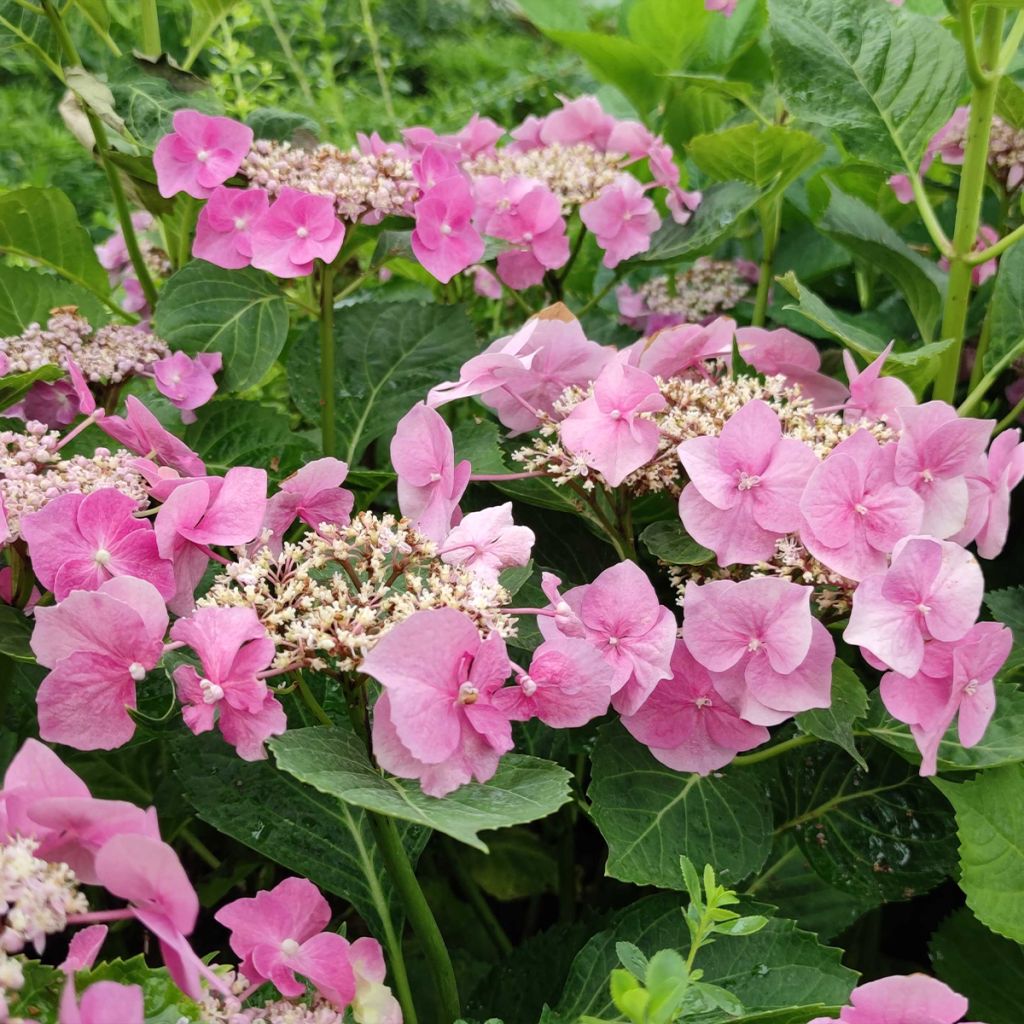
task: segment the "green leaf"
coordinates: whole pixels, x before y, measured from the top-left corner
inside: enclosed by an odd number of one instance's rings
[[[986,928],[965,908],[961,908],[945,920],[933,935],[930,945],[932,963],[936,974],[956,991],[969,999],[971,1017],[992,1024],[1017,1024],[1024,1019],[1024,947],[1001,937]]]
[[[54,271],[70,281],[94,293],[106,296],[109,292],[108,276],[95,255],[91,240],[79,221],[75,209],[68,197],[60,189],[31,187],[0,194],[0,251],[29,260]]]
[[[609,847],[606,875],[633,883],[682,890],[684,886],[678,859],[684,853],[698,864],[712,863],[724,881],[735,882],[760,869],[770,852],[772,823],[770,803],[762,776],[745,769],[729,769],[705,777],[677,772],[661,764],[617,723],[601,728],[592,761],[592,780],[588,791],[592,817]]]
[[[641,532],[640,539],[651,555],[670,565],[700,565],[705,564],[714,558],[714,552],[702,546],[686,533],[681,523],[677,519],[652,523]]]
[[[222,386],[225,390],[240,391],[258,385],[281,353],[288,332],[288,312],[283,294],[271,276],[255,269],[228,270],[194,259],[172,276],[161,292],[154,318],[154,331],[174,348],[193,354],[202,351],[219,351],[223,356]]]
[[[286,773],[274,769],[268,761],[244,762],[216,736],[189,737],[175,746],[176,779],[200,818],[221,832],[351,903],[373,932],[383,938],[396,929],[401,916],[391,883],[383,864],[364,811],[320,793]],[[429,836],[422,830],[405,827],[402,840],[412,859],[416,858]]]
[[[297,144],[307,140],[316,140],[319,130],[317,122],[304,115],[276,107],[262,107],[250,112],[244,122],[252,128],[256,138],[277,140]]]
[[[981,922],[997,933],[1017,942],[1024,940],[1024,766],[1017,764],[988,770],[958,785],[937,779],[933,782],[953,805],[956,813],[957,832],[960,842],[960,887],[964,891],[967,903]]]
[[[41,382],[52,382],[60,379],[66,375],[59,366],[47,364],[36,369],[19,373],[9,374],[0,378],[0,409],[6,409],[20,401],[25,397],[34,384]]]
[[[666,218],[652,237],[649,249],[632,260],[636,264],[660,264],[664,262],[694,258],[710,251],[724,238],[732,233],[743,216],[752,211],[761,197],[757,190],[742,182],[726,182],[713,185],[704,192],[702,202],[686,225],[677,224],[670,218]]]
[[[33,322],[44,326],[52,309],[62,306],[75,305],[94,327],[104,324],[107,319],[105,308],[90,292],[57,277],[30,269],[5,265],[0,267],[0,337],[20,334]]]
[[[0,606],[0,653],[17,661],[35,662],[35,658],[29,645],[33,622],[22,610],[2,602]]]
[[[999,269],[993,290],[990,308],[991,329],[989,347],[985,355],[985,365],[989,369],[1024,338],[1024,241],[1014,245],[1000,258]]]
[[[690,55],[699,52],[709,25],[716,14],[706,11],[703,0],[636,0],[627,8],[626,23],[629,37],[647,52],[649,62],[657,62],[667,69],[675,69],[686,65]]]
[[[65,978],[64,974],[56,968],[44,964],[37,960],[27,958],[22,961],[22,970],[25,982],[19,991],[8,991],[4,994],[10,1002],[10,1008],[16,1019],[22,1017],[27,1020],[37,1020],[47,1024],[56,1024],[58,1007]]]
[[[935,326],[941,314],[946,277],[936,265],[911,249],[876,211],[861,201],[831,186],[831,197],[828,207],[818,223],[819,229],[873,268],[890,277],[903,294],[925,341],[933,340]]]
[[[858,976],[840,964],[840,951],[819,945],[814,936],[798,929],[792,921],[772,918],[764,929],[750,936],[722,937],[700,951],[698,963],[704,974],[702,980],[723,987],[741,1000],[750,1014],[815,1003],[831,1006],[844,1003]],[[585,1015],[614,1020],[615,1015],[608,990],[608,976],[618,965],[615,944],[626,940],[646,952],[669,948],[684,952],[689,948],[689,937],[676,895],[659,894],[641,899],[616,916],[612,926],[594,936],[575,958],[556,1013],[570,1021]],[[719,1024],[736,1019],[723,1013],[700,1018],[702,1024]]]
[[[484,854],[476,850],[465,851],[465,865],[475,881],[486,892],[499,901],[514,901],[536,894],[554,891],[558,881],[558,865],[552,853],[534,833],[522,828],[508,828],[486,837],[489,852]]]
[[[0,0],[0,53],[12,44],[25,46],[31,53],[43,60],[52,70],[59,67],[56,59],[59,53],[59,46],[48,19],[41,15],[38,9],[33,9],[15,0]]]
[[[364,302],[335,312],[334,334],[336,351],[337,437],[340,458],[354,465],[370,443],[381,436],[390,438],[399,419],[440,380],[455,378],[462,363],[477,352],[471,324],[463,307],[401,302]],[[290,348],[287,364],[292,399],[310,422],[319,423],[319,344],[316,329],[310,329]]]
[[[109,85],[114,97],[116,109],[132,136],[144,144],[152,146],[161,137],[171,131],[174,112],[181,109],[195,109],[207,114],[220,113],[222,108],[214,92],[200,79],[169,67],[140,60],[139,62],[113,71]]]
[[[587,29],[586,17],[582,6],[575,0],[516,0],[515,6],[521,9],[527,18],[540,29],[545,32],[552,30],[583,31]]]
[[[780,126],[763,127],[755,123],[747,123],[715,133],[698,136],[690,141],[688,154],[702,171],[717,180],[738,180],[746,182],[767,196],[779,193],[821,157],[826,147],[807,132]]]
[[[1024,666],[1024,587],[1019,586],[991,592],[985,595],[984,602],[994,619],[1008,626],[1013,634],[1014,642],[1013,648],[1001,674],[1006,676]]]
[[[200,1007],[180,991],[165,968],[152,968],[147,965],[143,956],[139,955],[127,960],[117,959],[100,963],[90,970],[78,972],[75,977],[76,987],[79,994],[92,984],[103,981],[115,982],[124,985],[138,985],[143,991],[145,1024],[176,1024],[180,1021],[199,1021],[201,1017]]]
[[[797,715],[795,721],[801,731],[840,746],[867,771],[867,764],[857,749],[853,733],[853,724],[866,714],[868,706],[868,696],[863,684],[852,669],[838,657],[832,664],[832,705],[828,708],[808,711]]]
[[[547,817],[570,799],[568,771],[553,763],[521,755],[505,755],[495,776],[486,783],[468,783],[441,800],[424,794],[417,780],[405,780],[387,776],[370,763],[361,739],[347,729],[317,727],[290,731],[270,742],[280,768],[320,791],[352,805],[435,829],[486,853],[488,848],[478,833]]]
[[[955,844],[950,834],[948,806],[928,783],[896,753],[869,743],[862,748],[870,767],[867,772],[851,762],[846,753],[834,746],[813,746],[792,752],[783,765],[787,820],[780,830],[791,830],[804,856],[823,879],[843,892],[880,900],[902,900],[930,889],[952,873],[956,862]]]
[[[964,91],[964,60],[956,39],[934,19],[894,10],[887,0],[851,0],[837,5],[833,0],[768,0],[770,43],[779,88],[792,114],[835,131],[851,155],[874,162],[888,170],[916,173],[929,138],[952,114]]]
[[[1024,89],[1008,75],[1000,77],[997,89],[996,112],[1001,118],[1013,127],[1018,129],[1024,126]]]

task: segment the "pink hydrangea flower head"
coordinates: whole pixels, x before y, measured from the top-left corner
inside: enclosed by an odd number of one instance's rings
[[[451,531],[440,546],[441,561],[470,569],[480,578],[489,582],[497,582],[500,571],[513,566],[523,566],[528,563],[535,538],[533,531],[526,527],[514,525],[511,501],[501,505],[467,514]]]
[[[200,656],[202,675],[192,665],[180,665],[173,674],[178,695],[184,704],[183,717],[187,726],[196,734],[212,730],[215,719],[222,734],[244,760],[254,761],[267,758],[264,743],[270,736],[282,734],[288,726],[283,709],[259,674],[269,668],[275,653],[274,644],[253,609],[241,607],[206,607],[195,610],[189,618],[176,621],[171,631],[171,639],[184,642]]]
[[[657,683],[670,675],[670,663],[676,635],[676,621],[671,611],[660,604],[653,586],[645,573],[633,561],[624,561],[603,571],[591,584],[571,590],[561,597],[557,593],[557,580],[550,576],[543,582],[556,615],[540,617],[538,623],[547,640],[556,639],[560,636],[582,636],[598,649],[613,670],[610,686],[615,708],[622,714],[630,714],[642,704]]]
[[[417,530],[439,544],[448,533],[460,499],[465,491],[471,471],[470,463],[464,460],[456,464],[451,432],[442,417],[433,409],[419,402],[398,423],[390,448],[391,460],[398,477],[398,500],[402,514],[410,519]]]
[[[318,258],[329,265],[338,254],[345,236],[345,227],[336,215],[333,199],[329,196],[308,194],[289,187],[282,187],[269,210],[252,225],[249,239],[252,251],[252,265],[282,278],[296,278],[310,275]]]
[[[631,176],[621,176],[615,183],[606,187],[597,198],[580,207],[580,216],[584,225],[595,234],[598,244],[604,251],[603,265],[612,269],[624,260],[649,249],[651,235],[660,225],[660,218],[652,200],[646,194],[643,185]]]
[[[685,593],[682,636],[695,660],[711,671],[716,687],[746,721],[761,725],[775,725],[794,714],[814,708],[828,707],[831,702],[831,668],[835,655],[834,644],[826,628],[810,614],[810,589],[778,578],[762,577],[737,582],[722,580],[699,585],[688,582]]]
[[[895,672],[908,677],[916,675],[924,659],[926,638],[950,642],[961,639],[974,623],[980,608],[984,587],[982,572],[974,557],[957,544],[927,536],[913,536],[904,539],[895,546],[891,565],[885,572],[865,578],[854,593],[850,620],[843,635],[847,642],[858,645]]]
[[[811,474],[800,501],[801,516],[800,539],[812,554],[830,569],[852,580],[859,581],[870,575],[884,572],[888,563],[888,555],[902,538],[919,532],[924,508],[923,500],[910,488],[895,483],[893,474],[896,446],[891,443],[882,447],[868,431],[861,429],[835,447]]]
[[[126,400],[126,416],[107,415],[98,421],[100,428],[129,450],[148,458],[154,457],[160,462],[188,476],[199,476],[205,472],[205,465],[196,453],[162,426],[150,410],[134,396],[129,395]]]
[[[245,125],[225,117],[205,115],[195,110],[178,110],[173,117],[173,131],[158,141],[153,157],[160,194],[167,198],[183,191],[195,198],[204,199],[216,188],[237,172],[253,141],[253,131]]]
[[[496,634],[482,640],[471,619],[451,608],[419,611],[389,630],[364,659],[361,669],[381,683],[385,691],[373,712],[373,750],[381,766],[399,777],[419,779],[424,792],[432,796],[443,796],[474,778],[483,783],[494,775],[501,756],[513,746],[509,717],[494,703],[494,696],[511,671],[504,640]]]
[[[295,975],[305,976],[325,998],[342,1010],[351,1002],[356,990],[356,980],[350,960],[350,947],[345,937],[326,931],[331,915],[329,904],[314,884],[304,879],[293,877],[284,880],[272,889],[259,892],[255,897],[239,899],[222,907],[215,915],[216,920],[231,931],[229,945],[242,960],[242,972],[252,982],[271,981],[284,996],[292,998],[304,995],[305,987]]]
[[[525,721],[535,717],[553,728],[573,728],[581,726],[608,712],[614,670],[596,646],[582,639],[559,638],[545,641],[535,650],[528,671],[517,675],[516,686],[501,688],[495,695],[495,704],[505,712],[512,721]]]
[[[730,355],[736,327],[735,320],[720,316],[707,325],[681,324],[668,327],[640,340],[628,348],[628,362],[650,374],[664,379],[679,375],[708,359],[721,358]]]
[[[454,144],[465,159],[469,159],[482,153],[493,150],[498,140],[505,134],[505,130],[493,120],[474,112],[466,125],[457,132],[447,137],[450,142]]]
[[[843,360],[849,382],[850,396],[844,408],[844,422],[855,423],[862,419],[894,421],[899,409],[916,405],[916,400],[912,391],[904,382],[893,376],[882,377],[881,372],[885,361],[891,353],[894,343],[890,342],[878,357],[870,363],[863,371],[859,371],[851,353],[844,349]]]
[[[655,758],[676,771],[695,772],[705,775],[725,766],[740,752],[760,745],[771,738],[767,728],[744,721],[733,706],[716,690],[710,673],[692,657],[684,642],[679,640],[673,652],[670,677],[659,682],[642,706],[632,714],[622,717],[622,723],[634,738],[648,747]]]
[[[144,1024],[145,1017],[143,991],[139,985],[125,985],[111,981],[101,981],[91,984],[82,994],[80,1001],[76,1001],[76,995],[73,980],[69,976],[61,999],[59,1020],[61,1024]]]
[[[474,202],[470,183],[461,175],[446,178],[425,192],[415,205],[414,210],[416,225],[411,237],[413,251],[419,261],[435,278],[444,283],[468,267],[481,261],[485,247],[484,240],[473,225]]]
[[[385,982],[386,966],[380,943],[369,937],[362,937],[351,943],[349,955],[355,978],[355,993],[351,1004],[352,1014],[358,1024],[402,1024],[403,1019],[400,1005]]]
[[[524,152],[543,147],[544,143],[541,138],[541,133],[546,119],[530,114],[519,125],[510,130],[509,134],[514,141],[508,145],[507,150],[511,152]]]
[[[820,356],[813,342],[785,328],[770,330],[754,327],[744,327],[736,331],[737,346],[743,359],[758,372],[768,376],[783,375],[789,385],[798,385],[803,395],[812,400],[817,407],[824,409],[842,405],[848,398],[848,389],[833,378],[819,372],[821,363]]]
[[[129,741],[136,727],[127,710],[136,706],[135,686],[161,659],[168,618],[164,599],[149,582],[124,576],[108,580],[95,591],[76,591],[55,606],[36,608],[31,645],[39,663],[50,670],[37,691],[40,734],[45,741],[63,743],[78,749],[113,749]]]
[[[538,134],[539,141],[546,145],[556,143],[569,146],[579,143],[586,143],[601,151],[605,150],[616,123],[615,118],[605,112],[595,96],[584,95],[572,100],[560,96],[562,107],[548,114],[540,124]],[[512,132],[514,138],[521,139],[523,135]]]
[[[968,1009],[968,1001],[939,980],[920,974],[903,976],[891,976],[858,986],[851,994],[849,1006],[842,1009],[837,1024],[958,1024]],[[818,1017],[809,1024],[836,1024],[832,1018]]]
[[[777,415],[764,401],[756,400],[747,403],[727,421],[719,437],[699,437],[682,442],[677,452],[690,481],[680,494],[679,511],[684,527],[698,542],[715,551],[721,565],[736,563],[755,564],[772,556],[777,538],[800,527],[799,501],[808,478],[819,463],[811,449],[800,441],[782,436],[782,427]]]
[[[270,208],[269,196],[260,188],[236,189],[220,186],[214,189],[199,215],[192,250],[193,256],[225,269],[237,269],[250,265],[252,258],[252,231]]]
[[[175,587],[172,564],[160,557],[152,526],[147,520],[134,518],[138,502],[113,488],[103,488],[89,494],[67,493],[59,496],[22,520],[21,531],[28,544],[34,572],[39,580],[60,602],[74,590],[96,590],[103,582],[116,576],[128,576],[147,580],[166,598],[173,596]]]
[[[632,120],[616,120],[606,142],[606,150],[611,153],[620,153],[635,159],[640,159],[647,156],[650,151],[658,144],[658,140],[648,128],[638,121]]]
[[[308,463],[281,483],[279,491],[267,501],[264,528],[271,531],[269,546],[277,553],[281,550],[284,535],[297,518],[315,530],[323,523],[339,526],[349,523],[354,503],[354,494],[341,486],[348,474],[348,464],[333,457],[325,457]]]
[[[485,266],[479,265],[471,269],[474,292],[483,298],[494,300],[500,299],[502,295],[501,281]]]
[[[432,144],[425,147],[413,165],[413,176],[422,190],[426,191],[451,177],[462,177],[456,158],[457,153],[449,147]]]
[[[642,414],[662,410],[667,404],[655,380],[650,374],[616,360],[606,366],[594,382],[592,396],[576,406],[560,425],[560,436],[566,448],[583,459],[587,465],[601,472],[611,487],[617,487],[631,473],[643,466],[657,452],[659,437],[658,426]]]
[[[1001,553],[1008,537],[1010,512],[1010,493],[1024,478],[1024,445],[1020,441],[1020,429],[1004,430],[992,441],[987,455],[981,464],[967,475],[969,497],[967,521],[965,528],[951,538],[963,546],[975,540],[979,556],[988,559],[995,558]]]
[[[194,410],[206,404],[217,390],[214,374],[222,368],[222,355],[218,352],[201,352],[192,357],[180,351],[153,363],[155,381],[158,391],[170,400],[182,413],[182,421],[186,423],[194,422],[196,418]]]
[[[942,539],[948,538],[963,529],[967,521],[969,494],[966,474],[982,462],[995,421],[958,416],[954,408],[943,401],[931,401],[919,406],[904,407],[899,410],[902,432],[897,444],[894,476],[897,483],[910,487],[921,496],[925,506],[920,532]]]

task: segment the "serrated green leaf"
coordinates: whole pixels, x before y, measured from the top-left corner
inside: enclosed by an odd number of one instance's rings
[[[172,276],[161,292],[154,318],[154,331],[174,347],[192,354],[202,351],[217,351],[223,354],[222,387],[226,390],[241,391],[259,384],[282,351],[288,332],[288,310],[283,294],[271,276],[255,269],[228,270],[194,259]]]
[[[417,780],[405,780],[386,775],[371,765],[361,740],[348,729],[319,727],[289,731],[269,743],[281,770],[327,794],[352,805],[435,829],[486,853],[488,848],[478,833],[547,817],[570,799],[568,771],[551,762],[515,754],[504,756],[494,777],[486,783],[468,783],[442,799],[424,795]]]
[[[0,336],[13,336],[21,333],[33,322],[44,326],[53,308],[72,305],[96,328],[108,321],[105,307],[88,291],[52,275],[21,267],[0,266]]]
[[[1019,586],[991,592],[985,595],[984,602],[994,619],[1008,626],[1013,634],[1014,640],[1013,648],[1001,674],[1006,676],[1024,666],[1024,587]]]
[[[0,409],[6,409],[22,400],[36,383],[49,383],[60,379],[66,375],[59,366],[47,364],[34,370],[10,374],[0,378]]]
[[[679,867],[679,856],[684,853],[698,863],[713,863],[724,881],[735,882],[760,869],[771,849],[771,808],[763,778],[750,770],[728,769],[705,777],[677,772],[661,764],[617,723],[601,728],[592,761],[592,780],[588,791],[592,818],[609,846],[606,874],[624,881],[680,890],[685,886]]]
[[[800,730],[841,747],[866,770],[867,764],[857,749],[853,733],[853,724],[867,714],[868,694],[856,674],[845,662],[837,658],[832,665],[832,703],[829,708],[812,710],[797,715],[795,721]]]
[[[134,138],[147,145],[154,145],[159,138],[171,131],[174,112],[181,109],[195,109],[207,114],[216,114],[222,111],[220,102],[212,90],[200,79],[181,73],[174,75],[162,75],[160,66],[140,60],[137,64],[126,64],[114,69],[109,82],[118,114],[123,118],[127,129]],[[176,88],[171,81],[185,87]]]
[[[200,1006],[183,994],[173,981],[165,968],[153,968],[148,966],[143,956],[139,955],[127,960],[118,959],[99,963],[93,969],[76,973],[76,987],[79,993],[94,983],[108,981],[124,985],[137,985],[143,990],[144,1016],[146,1024],[177,1024],[182,1021],[199,1021],[201,1017]]]
[[[686,533],[681,523],[677,519],[649,524],[640,535],[640,539],[653,556],[670,565],[698,565],[705,564],[714,558],[714,552],[702,546]]]

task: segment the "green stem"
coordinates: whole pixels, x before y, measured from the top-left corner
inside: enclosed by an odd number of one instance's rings
[[[743,766],[762,762],[784,754],[812,743],[818,742],[818,738],[811,735],[800,735],[775,745],[757,751],[751,754],[736,756],[730,764]]]
[[[321,399],[320,406],[322,449],[325,456],[334,456],[336,452],[335,389],[335,344],[333,328],[334,299],[333,290],[333,270],[331,266],[324,264],[321,269],[320,296],[320,387]]]
[[[962,41],[968,74],[972,84],[976,88],[983,88],[990,84],[990,77],[980,64],[976,44],[972,0],[961,0],[959,7],[959,13]]]
[[[360,0],[364,32],[367,36],[376,75],[387,115],[393,127],[397,127],[397,120],[390,89],[383,65],[379,41],[372,15],[370,0]]]
[[[624,271],[616,271],[611,278],[600,291],[593,296],[580,310],[577,316],[581,317],[597,304],[619,283]]]
[[[977,239],[987,166],[990,135],[998,83],[998,72],[995,77],[984,76],[983,80],[976,81],[972,93],[957,207],[946,299],[942,324],[942,339],[953,338],[953,343],[943,357],[932,397],[952,403],[955,396],[972,284],[972,266],[968,259]],[[984,12],[979,59],[986,68],[997,71],[1006,10],[989,7]],[[969,16],[969,5],[965,4],[968,14],[966,26],[973,34],[973,25]]]
[[[117,171],[108,156],[109,142],[103,122],[83,100],[82,105],[94,136],[97,153],[104,170],[115,206],[119,222],[133,268],[150,308],[156,308],[157,292],[141,252],[131,219],[131,214],[121,180]],[[42,0],[43,8],[58,40],[66,61],[72,66],[81,67],[81,60],[74,43],[52,0]]]
[[[980,265],[999,256],[1009,248],[1024,237],[1024,223],[1006,235],[999,239],[990,246],[982,250],[973,251],[965,256],[966,262],[973,266]]]
[[[959,415],[964,416],[969,415],[984,397],[1006,367],[1024,352],[1024,339],[1022,339],[994,364],[990,370],[982,377],[977,385],[958,408]]]
[[[993,431],[993,436],[1014,425],[1024,411],[1024,398],[1022,398],[1004,418],[999,421]]]
[[[781,200],[776,200],[766,208],[759,211],[762,233],[763,251],[759,269],[759,277],[751,323],[756,327],[762,327],[765,322],[768,298],[771,285],[775,251],[778,241],[781,223]]]
[[[462,890],[494,944],[503,956],[511,954],[514,948],[512,944],[473,877],[463,862],[460,852],[456,844],[450,840],[445,840],[446,863],[452,870]]]
[[[986,314],[975,352],[974,360],[968,386],[968,393],[973,392],[981,380],[984,373],[984,362],[990,342],[992,330],[992,310],[991,305]]]
[[[933,242],[940,253],[948,258],[953,254],[951,244],[938,220],[937,216],[929,199],[923,182],[919,173],[916,169],[908,169],[908,175],[918,212]]]
[[[154,58],[158,58],[162,52],[161,36],[157,6],[157,0],[139,0],[139,4],[141,23],[141,51],[143,55]]]
[[[329,727],[333,726],[333,722],[313,694],[306,680],[300,674],[297,679],[297,688],[300,696],[314,716],[321,724]]]
[[[287,33],[283,29],[270,0],[261,0],[261,6],[268,23],[272,30],[290,67],[305,101],[311,107],[315,105],[315,100],[307,77],[302,66],[296,57]]]
[[[215,870],[221,867],[221,862],[216,856],[191,830],[189,826],[185,825],[178,829],[178,835],[199,857],[208,866]]]

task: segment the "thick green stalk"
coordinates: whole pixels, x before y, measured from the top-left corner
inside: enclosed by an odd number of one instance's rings
[[[942,323],[942,339],[953,338],[954,342],[944,355],[934,387],[933,398],[953,402],[955,395],[972,284],[972,267],[968,259],[977,239],[986,174],[990,135],[998,85],[998,65],[1006,10],[987,7],[984,12],[979,59],[983,75],[974,79],[959,192],[946,299]],[[966,28],[974,29],[968,16]],[[987,73],[997,70],[995,76]]]
[[[790,751],[812,743],[817,742],[817,737],[810,735],[799,735],[770,747],[763,748],[753,753],[735,757],[730,764],[737,765],[748,765],[762,762],[784,754]]]
[[[328,265],[322,265],[320,279],[320,344],[321,364],[320,368],[321,400],[320,404],[322,449],[325,456],[336,456],[335,391],[335,345],[333,327],[334,316],[333,269]]]
[[[779,237],[781,221],[781,199],[770,203],[768,207],[760,212],[763,248],[762,257],[759,268],[759,277],[751,323],[757,327],[762,327],[765,323],[768,298],[771,286],[775,252]]]
[[[162,51],[161,37],[157,5],[157,0],[139,0],[141,27],[141,52],[147,57],[158,58]]]

